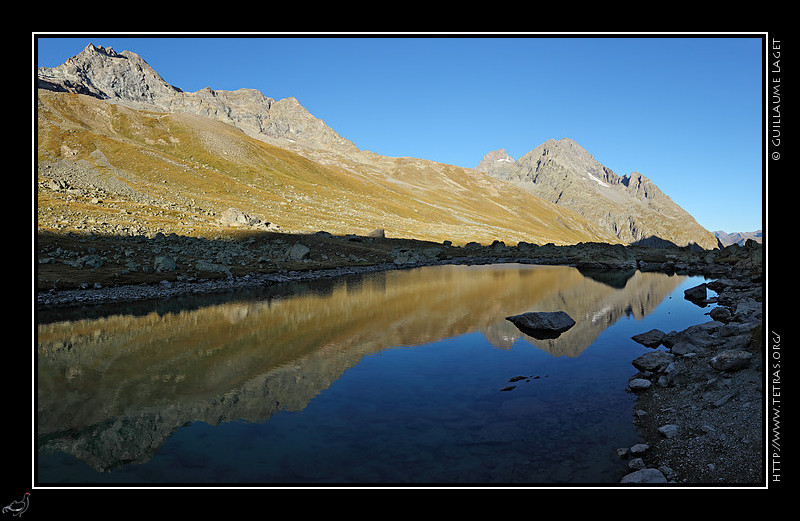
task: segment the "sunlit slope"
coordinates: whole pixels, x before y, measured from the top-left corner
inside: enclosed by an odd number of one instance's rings
[[[460,243],[494,241],[568,244],[588,241],[619,242],[580,215],[547,202],[512,185],[473,170],[416,159],[374,156],[369,162],[347,160],[333,155],[319,162],[253,138],[227,124],[194,115],[139,111],[82,95],[39,91],[38,95],[37,126],[38,183],[37,202],[39,228],[54,230],[79,230],[121,234],[162,232],[189,235],[213,235],[229,230],[219,219],[222,212],[232,207],[292,233],[324,230],[337,234],[365,234],[382,227],[388,236]]]

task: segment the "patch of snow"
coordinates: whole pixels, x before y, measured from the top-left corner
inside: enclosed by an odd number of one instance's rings
[[[588,177],[602,186],[608,187],[612,186],[603,181],[595,176],[590,172],[587,171]]]

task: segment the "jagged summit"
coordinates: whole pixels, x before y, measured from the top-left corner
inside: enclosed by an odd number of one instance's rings
[[[502,149],[487,153],[475,169],[497,178],[513,182],[547,200],[571,209],[603,227],[625,243],[650,242],[653,237],[682,246],[693,244],[709,249],[716,247],[717,241],[713,234],[703,228],[684,210],[677,205],[649,179],[636,171],[622,177],[600,163],[586,150],[571,138],[551,139],[533,149],[515,161]]]
[[[64,63],[54,68],[40,67],[37,72],[39,88],[45,88],[49,90],[71,92],[89,95],[103,99],[112,99],[155,104],[182,91],[169,84],[140,57],[134,53],[127,51],[118,53],[110,47],[106,48],[90,43],[77,55],[70,58]]]
[[[207,87],[192,93],[169,84],[136,53],[128,51],[116,52],[111,47],[105,48],[90,43],[80,53],[55,68],[40,67],[37,72],[39,88],[53,91],[83,94],[140,109],[197,114],[226,122],[255,137],[281,140],[283,144],[289,143],[332,151],[344,155],[358,153],[357,147],[334,131],[321,120],[313,116],[293,97],[276,101],[255,89],[217,90]]]

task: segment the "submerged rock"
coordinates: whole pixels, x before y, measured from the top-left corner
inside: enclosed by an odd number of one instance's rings
[[[538,339],[555,338],[572,327],[576,323],[565,311],[558,311],[554,312],[530,312],[512,316],[505,317],[524,333]]]

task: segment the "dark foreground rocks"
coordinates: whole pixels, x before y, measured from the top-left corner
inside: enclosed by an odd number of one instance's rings
[[[367,236],[350,235],[336,236],[324,231],[301,235],[266,231],[235,234],[211,238],[157,234],[132,236],[39,232],[36,238],[37,309],[156,298],[167,298],[180,294],[208,293],[316,277],[328,277],[366,271],[409,268],[439,264],[485,264],[507,262],[572,266],[609,284],[622,284],[636,270],[685,274],[724,275],[743,262],[760,262],[761,246],[753,242],[751,247],[729,246],[722,250],[705,251],[690,247],[658,248],[591,243],[562,246],[551,244],[539,245],[522,242],[510,247],[499,240],[485,246],[474,242],[459,246],[447,241],[440,243],[388,237],[378,229]]]
[[[619,449],[618,454],[627,460],[628,472],[619,483],[709,484],[722,485],[731,484],[760,485],[765,483],[763,432],[764,427],[763,298],[762,275],[758,263],[748,263],[728,271],[726,275],[686,294],[687,299],[705,298],[706,287],[718,293],[712,300],[718,304],[709,314],[710,320],[683,330],[665,333],[650,331],[637,336],[636,340],[654,349],[631,362],[637,371],[629,380],[629,390],[637,395],[633,418],[645,441],[635,447]]]

